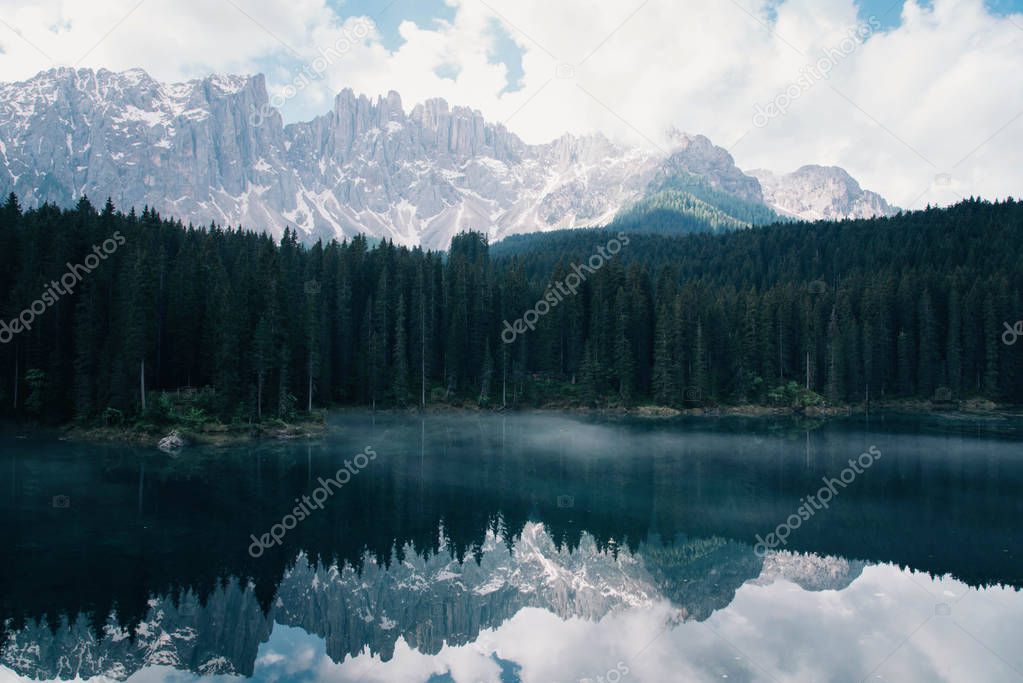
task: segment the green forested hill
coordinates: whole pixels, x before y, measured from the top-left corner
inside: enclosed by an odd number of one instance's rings
[[[619,213],[608,227],[613,230],[653,234],[679,235],[706,232],[716,232],[749,228],[750,224],[736,218],[688,193],[669,191],[663,191],[647,197]]]
[[[1002,343],[1005,326],[1023,318],[1023,204],[978,201],[877,220],[775,225],[714,234],[670,236],[595,230],[569,231],[511,239],[492,248],[475,232],[458,236],[446,256],[382,244],[372,248],[361,238],[304,248],[290,231],[280,243],[249,231],[189,228],[149,211],[124,215],[109,204],[99,212],[85,199],[72,211],[49,206],[23,212],[12,196],[0,214],[0,412],[52,420],[150,413],[161,410],[160,391],[204,387],[205,408],[226,420],[249,421],[337,403],[407,405],[426,399],[515,405],[556,399],[583,404],[655,402],[670,405],[789,400],[780,388],[809,380],[812,390],[837,403],[871,397],[929,397],[944,386],[955,396],[1023,401],[1023,346]],[[77,273],[72,294],[55,287],[70,270]]]
[[[790,222],[763,204],[745,200],[710,187],[699,177],[681,173],[651,184],[643,198],[618,213],[610,225],[609,229],[650,234],[679,235],[745,229],[751,226]]]

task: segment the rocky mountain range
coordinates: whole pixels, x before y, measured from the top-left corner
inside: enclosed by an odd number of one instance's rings
[[[528,523],[511,545],[502,534],[489,532],[477,560],[457,561],[446,550],[424,557],[410,546],[383,565],[367,555],[361,568],[316,565],[301,553],[281,580],[268,612],[262,611],[252,584],[229,579],[203,601],[186,588],[177,595],[151,595],[145,618],[132,628],[120,623],[115,614],[91,620],[84,615],[62,620],[54,631],[44,618],[11,632],[0,646],[0,664],[28,678],[71,680],[100,676],[121,681],[148,667],[165,666],[206,675],[253,675],[260,643],[267,641],[275,624],[300,628],[325,640],[327,656],[339,663],[368,649],[388,661],[399,639],[423,654],[436,655],[443,647],[473,643],[484,629],[495,629],[526,607],[545,609],[563,619],[578,618],[597,621],[609,613],[667,602],[676,611],[669,626],[706,619],[715,611],[729,606],[742,584],[766,585],[782,579],[808,590],[841,590],[858,577],[865,565],[839,558],[771,552],[761,561],[748,545],[720,538],[692,539],[667,545],[653,538],[636,551],[601,549],[588,533],[574,550],[557,544],[543,523]]]
[[[791,173],[780,175],[761,169],[750,171],[749,174],[759,180],[765,201],[781,214],[805,220],[839,220],[845,218],[867,218],[892,215],[898,211],[877,193],[862,189],[857,181],[842,168],[806,165]]]
[[[213,76],[183,83],[161,84],[139,69],[122,72],[61,67],[45,71],[24,82],[0,84],[0,193],[16,192],[26,207],[48,202],[70,207],[84,194],[99,202],[109,196],[119,208],[147,206],[201,226],[211,222],[280,234],[290,225],[308,242],[363,233],[402,244],[444,249],[462,229],[484,230],[493,241],[512,234],[564,228],[604,225],[651,193],[669,190],[693,194],[712,205],[723,205],[721,198],[808,219],[855,217],[892,213],[892,208],[878,195],[865,191],[840,168],[805,167],[788,176],[741,172],[729,153],[702,136],[675,133],[666,152],[628,148],[599,135],[565,135],[547,144],[529,145],[500,124],[486,122],[480,112],[432,98],[407,110],[397,92],[373,100],[346,89],[337,95],[332,110],[312,120],[287,125],[270,105],[264,76]],[[724,210],[724,214],[747,224],[750,219]]]

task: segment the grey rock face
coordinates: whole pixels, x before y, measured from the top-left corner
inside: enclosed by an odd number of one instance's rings
[[[780,213],[807,220],[835,220],[845,218],[868,218],[893,215],[899,211],[876,193],[862,189],[857,181],[841,168],[807,165],[789,174],[779,175],[763,170],[753,170],[748,173],[760,181],[765,202]]]
[[[230,675],[251,676],[259,644],[269,638],[274,622],[261,611],[251,586],[242,586],[233,580],[212,593],[204,605],[193,592],[186,592],[178,602],[168,596],[150,599],[147,616],[131,633],[111,614],[98,634],[86,618],[78,617],[61,623],[54,633],[45,621],[32,623],[10,635],[0,654],[0,663],[26,678],[39,679],[81,680],[99,676],[114,680],[124,680],[143,668],[162,665],[209,675]]]
[[[444,249],[456,233],[467,229],[484,230],[492,240],[518,233],[607,224],[621,208],[638,200],[657,177],[695,176],[704,185],[749,201],[764,202],[759,181],[737,169],[731,156],[702,136],[676,135],[667,153],[625,148],[599,135],[564,136],[545,145],[528,145],[500,124],[487,123],[479,112],[434,98],[406,110],[397,92],[372,100],[346,89],[337,95],[332,111],[312,120],[286,126],[270,106],[263,76],[216,76],[175,84],[161,84],[139,69],[116,73],[104,70],[56,68],[23,82],[0,84],[0,195],[14,191],[28,208],[46,202],[71,207],[84,193],[100,204],[108,195],[121,208],[150,206],[161,213],[200,225],[212,222],[280,234],[290,225],[307,241],[365,234],[405,244]],[[769,196],[809,214],[838,185],[856,188],[854,200],[836,201],[820,210],[823,218],[864,214],[873,204],[887,206],[882,198],[861,191],[852,179],[814,181],[805,173]]]
[[[168,214],[206,224],[211,221],[271,226],[293,207],[298,187],[282,156],[285,148],[281,124],[256,127],[250,124],[248,115],[268,99],[263,77],[213,76],[203,80],[169,85],[158,83],[140,69],[117,73],[101,70],[59,68],[42,73],[27,82],[0,85],[0,98],[8,115],[0,119],[0,190],[17,192],[30,207],[47,201],[66,206],[85,193],[101,201],[109,195],[119,207],[148,205]]]
[[[724,192],[737,198],[756,203],[763,203],[764,199],[759,181],[744,173],[736,166],[732,157],[725,149],[715,146],[707,137],[700,135],[693,136],[672,131],[672,138],[676,146],[658,170],[658,177],[668,178],[682,174],[697,177],[712,189]]]
[[[439,554],[423,556],[407,545],[402,561],[395,556],[386,567],[367,555],[361,568],[314,565],[302,553],[282,578],[268,614],[262,613],[252,585],[233,581],[215,591],[204,606],[191,591],[177,603],[170,596],[152,597],[144,619],[131,633],[111,614],[97,637],[83,616],[61,624],[54,634],[44,621],[34,622],[10,634],[6,643],[0,644],[0,663],[23,676],[39,679],[83,679],[100,675],[120,681],[147,667],[161,665],[207,674],[252,675],[259,643],[266,642],[275,623],[299,628],[324,638],[327,654],[337,663],[368,649],[390,660],[399,636],[423,654],[437,654],[445,644],[456,646],[475,641],[482,629],[495,628],[525,607],[540,607],[565,618],[574,617],[597,620],[615,609],[648,606],[660,597],[640,556],[598,549],[591,535],[584,535],[577,549],[559,548],[542,524],[529,523],[510,549],[501,535],[488,534],[479,565],[471,557],[460,563],[443,548]]]
[[[390,660],[399,637],[422,654],[435,655],[446,645],[459,646],[476,641],[483,629],[495,629],[526,607],[542,608],[564,619],[575,618],[598,621],[611,612],[649,607],[666,600],[678,611],[672,623],[707,619],[714,611],[728,607],[742,584],[767,585],[781,579],[791,581],[807,590],[841,590],[857,578],[865,566],[862,562],[785,552],[769,554],[761,561],[747,545],[719,538],[689,540],[685,544],[665,546],[658,541],[642,544],[638,551],[599,549],[591,535],[584,534],[576,548],[559,547],[542,523],[528,523],[510,546],[502,535],[489,532],[477,562],[471,557],[460,563],[445,550],[425,557],[407,545],[402,560],[396,554],[386,566],[366,555],[360,572],[348,567],[314,565],[302,553],[282,578],[268,613],[261,610],[253,586],[233,580],[215,590],[203,605],[192,591],[185,591],[178,601],[167,595],[150,598],[146,617],[130,632],[111,613],[97,635],[84,616],[62,621],[55,633],[42,620],[11,632],[0,647],[0,663],[22,676],[37,679],[83,679],[99,676],[121,681],[148,667],[163,665],[207,675],[253,675],[259,644],[269,640],[274,624],[298,627],[325,640],[327,655],[336,663],[368,650]]]
[[[866,566],[866,562],[830,556],[825,556],[784,551],[768,552],[764,558],[762,571],[759,577],[750,583],[757,585],[767,585],[778,580],[787,580],[808,591],[843,590],[859,577]]]

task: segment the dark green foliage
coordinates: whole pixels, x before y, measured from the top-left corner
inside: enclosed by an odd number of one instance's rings
[[[700,176],[680,170],[676,173],[654,180],[647,189],[646,197],[638,203],[634,209],[653,211],[660,210],[676,214],[679,226],[684,225],[686,218],[702,222],[711,229],[747,227],[751,225],[766,225],[786,220],[762,203],[743,199],[712,187]],[[651,232],[671,231],[671,220],[652,226]],[[636,211],[630,211],[631,216],[636,217]]]
[[[609,226],[611,230],[673,235],[743,229],[750,225],[687,193],[667,190],[645,198],[620,213]]]
[[[954,396],[1023,402],[1023,350],[1001,343],[1004,325],[1023,318],[1023,204],[969,200],[956,206],[875,220],[774,226],[678,237],[629,232],[629,242],[568,294],[556,288],[617,234],[603,230],[566,231],[511,239],[492,247],[475,232],[457,236],[447,256],[381,242],[372,249],[363,237],[305,248],[290,229],[278,244],[266,235],[224,229],[187,227],[151,212],[120,214],[109,203],[99,213],[84,199],[72,211],[46,206],[25,212],[12,196],[0,209],[0,320],[9,323],[65,273],[117,233],[124,241],[66,294],[55,298],[30,326],[0,345],[0,412],[52,420],[120,421],[132,417],[162,424],[171,410],[160,395],[204,390],[203,414],[234,422],[281,417],[331,404],[413,405],[428,401],[504,406],[553,401],[587,405],[655,403],[680,407],[749,402],[812,406],[818,394],[838,403],[885,397],[930,397],[946,386]],[[532,309],[547,310],[508,345],[501,332]]]

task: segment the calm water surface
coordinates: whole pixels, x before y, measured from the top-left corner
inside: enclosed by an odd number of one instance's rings
[[[94,678],[140,681],[210,680],[416,682],[713,681],[1023,681],[1023,424],[1011,421],[882,416],[817,424],[744,419],[600,420],[560,415],[418,416],[345,413],[331,417],[331,432],[319,441],[184,450],[176,457],[134,447],[85,445],[11,432],[0,435],[0,522],[4,537],[0,576],[0,681]]]

